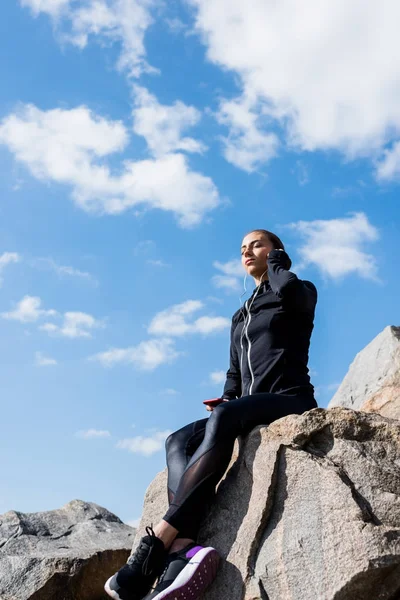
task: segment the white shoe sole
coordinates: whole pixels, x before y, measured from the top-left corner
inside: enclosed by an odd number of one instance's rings
[[[110,582],[114,576],[114,575],[107,580],[104,586],[104,589],[107,594],[112,598],[115,600],[122,600],[118,593],[110,588]]]
[[[194,600],[199,597],[202,593],[212,582],[216,576],[220,558],[216,550],[211,547],[206,547],[195,554],[169,587],[158,594],[152,600]]]

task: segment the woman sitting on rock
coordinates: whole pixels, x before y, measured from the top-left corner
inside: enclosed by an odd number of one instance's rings
[[[194,542],[208,503],[212,500],[215,488],[229,465],[235,440],[240,435],[246,435],[254,428],[291,414],[300,414],[317,406],[315,401],[307,367],[309,346],[317,297],[316,288],[311,282],[301,280],[290,270],[291,262],[280,239],[273,233],[262,229],[253,231],[243,238],[241,251],[243,268],[255,279],[256,288],[243,307],[234,314],[232,320],[229,368],[223,394],[216,406],[207,406],[212,416],[185,426],[166,440],[169,510],[154,529],[148,527],[135,552],[118,572],[106,582],[105,589],[110,597],[119,600],[180,600],[198,598],[215,576],[219,559],[217,551],[210,547],[201,547]],[[158,576],[158,583],[154,590],[150,591]]]

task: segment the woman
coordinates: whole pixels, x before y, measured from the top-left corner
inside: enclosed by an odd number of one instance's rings
[[[266,424],[290,414],[300,414],[317,406],[308,374],[308,353],[317,298],[316,288],[311,282],[299,280],[290,270],[291,262],[280,239],[274,234],[265,230],[254,230],[244,237],[241,250],[243,267],[255,280],[256,288],[243,307],[235,313],[232,320],[229,369],[221,401],[216,408],[206,407],[212,412],[211,416],[186,426],[171,435],[166,442],[168,473],[169,508],[163,519],[154,529],[148,528],[137,549],[126,565],[106,582],[105,588],[110,597],[119,600],[180,600],[198,597],[215,576],[218,562],[216,549],[199,547],[195,542],[199,525],[208,502],[212,499],[216,486],[228,467],[236,437],[248,434],[256,425]],[[149,593],[150,588],[161,572],[156,589]]]

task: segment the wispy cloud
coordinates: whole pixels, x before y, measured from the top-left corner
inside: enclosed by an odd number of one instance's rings
[[[190,334],[196,334],[209,335],[224,330],[230,326],[230,320],[224,317],[203,316],[193,320],[193,314],[204,307],[202,301],[193,300],[189,300],[173,306],[156,314],[149,325],[148,332],[153,335],[183,336]]]
[[[377,179],[381,181],[400,180],[400,141],[398,141],[389,148],[385,150],[382,157],[377,163],[376,170]]]
[[[75,277],[92,283],[96,285],[98,284],[97,280],[88,272],[80,270],[71,266],[61,265],[57,263],[54,259],[50,258],[37,258],[31,260],[30,263],[33,267],[40,269],[49,270],[54,272],[60,277]]]
[[[63,322],[60,326],[53,323],[46,323],[39,327],[40,329],[50,334],[57,335],[69,338],[80,338],[85,337],[87,338],[92,337],[92,330],[104,327],[104,322],[95,318],[89,314],[81,312],[66,312],[63,317]]]
[[[111,433],[107,430],[98,430],[93,428],[91,429],[78,431],[75,435],[80,438],[87,440],[91,439],[106,438],[107,438],[111,437]]]
[[[34,16],[44,13],[48,15],[52,20],[61,42],[68,42],[80,48],[86,47],[90,38],[97,39],[101,46],[111,42],[120,43],[121,51],[118,61],[117,67],[131,76],[137,77],[144,72],[157,72],[147,63],[144,42],[144,38],[146,31],[153,21],[151,14],[151,7],[159,3],[152,0],[115,0],[111,2],[107,0],[83,0],[77,3],[73,0],[20,0],[22,5],[31,9]]]
[[[46,356],[39,351],[35,353],[35,365],[39,367],[51,366],[58,365],[57,361],[53,358]]]
[[[137,243],[133,250],[134,257],[135,256],[145,256],[149,254],[154,251],[155,251],[156,247],[156,242],[153,240],[148,239],[146,240],[142,240]]]
[[[254,110],[253,107],[246,97],[244,97],[234,100],[226,100],[222,101],[217,116],[218,123],[228,126],[229,130],[229,135],[222,138],[224,146],[224,156],[227,161],[240,168],[250,173],[256,170],[263,164],[268,161],[276,155],[279,144],[278,138],[274,133],[263,130],[261,126],[262,119],[262,115]]]
[[[379,230],[371,224],[364,213],[354,213],[342,218],[327,220],[303,221],[291,223],[288,227],[297,232],[304,241],[299,250],[301,262],[298,266],[299,270],[312,265],[318,268],[322,275],[335,279],[339,279],[356,272],[362,278],[378,281],[376,257],[365,250],[365,246],[369,250],[372,242],[379,240]]]
[[[139,526],[141,518],[139,517],[135,519],[133,519],[126,521],[126,525],[127,525],[135,529],[137,529]]]
[[[242,281],[245,275],[245,272],[240,259],[234,259],[224,263],[216,261],[212,265],[223,274],[213,275],[212,282],[216,287],[224,289],[230,293],[239,293],[242,287]]]
[[[5,319],[18,321],[22,323],[35,322],[42,317],[56,316],[58,312],[52,309],[47,310],[41,309],[41,298],[27,295],[19,302],[14,310],[7,312],[3,312],[0,316]]]
[[[14,252],[4,252],[4,253],[0,255],[0,287],[2,284],[2,273],[5,267],[10,264],[20,262],[21,258],[19,254]]]
[[[131,438],[120,440],[117,444],[117,448],[128,450],[129,452],[142,455],[148,457],[158,452],[164,448],[165,441],[172,431],[168,430],[156,431],[149,436],[138,436]]]
[[[174,362],[180,354],[175,348],[174,343],[171,339],[163,338],[144,341],[137,345],[125,348],[112,348],[107,351],[99,353],[91,357],[90,360],[98,362],[105,367],[112,367],[118,364],[130,364],[140,370],[151,371],[164,364],[168,364]]]
[[[316,398],[325,397],[332,394],[336,392],[340,385],[340,382],[333,382],[335,383],[327,384],[323,384],[315,386],[315,394]]]
[[[133,251],[134,257],[145,257],[146,263],[156,267],[164,268],[172,266],[160,259],[156,258],[150,258],[150,255],[157,255],[157,243],[153,240],[143,240],[138,242]]]
[[[148,259],[146,262],[151,265],[154,266],[162,268],[167,268],[171,266],[167,263],[161,260],[158,260]]]
[[[225,383],[226,379],[226,371],[221,370],[219,371],[214,371],[210,373],[210,381],[212,384],[219,385]]]
[[[295,175],[297,179],[299,185],[302,186],[306,185],[310,180],[309,170],[306,164],[301,160],[297,160],[293,172]]]
[[[58,318],[62,317],[62,324],[59,325],[53,322],[47,322],[39,326],[40,330],[45,331],[49,334],[71,338],[91,337],[92,330],[104,327],[104,321],[97,319],[88,313],[70,311],[66,312],[62,315],[53,309],[46,310],[41,308],[42,302],[40,297],[30,296],[25,296],[16,306],[14,310],[0,313],[0,315],[3,319],[14,320],[24,323],[35,323],[40,319],[53,317]]]
[[[180,394],[179,393],[176,389],[172,388],[167,388],[160,391],[161,396],[162,395],[166,395],[173,396]]]
[[[174,18],[166,18],[165,21],[169,29],[172,33],[178,34],[188,30],[188,25],[181,20],[181,19],[177,17],[172,17]]]

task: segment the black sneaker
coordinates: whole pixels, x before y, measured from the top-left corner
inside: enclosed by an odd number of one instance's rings
[[[145,600],[183,600],[189,598],[194,599],[199,597],[202,593],[215,578],[220,558],[217,552],[214,548],[210,547],[205,548],[192,543],[181,551],[168,555],[165,568],[153,592],[146,596]]]
[[[128,559],[127,564],[122,567],[117,573],[107,580],[104,587],[107,594],[115,600],[142,600],[146,595],[155,581],[162,571],[165,564],[166,552],[163,542],[155,536],[154,532],[151,527],[147,527],[146,530],[147,535],[142,538],[134,554]]]

